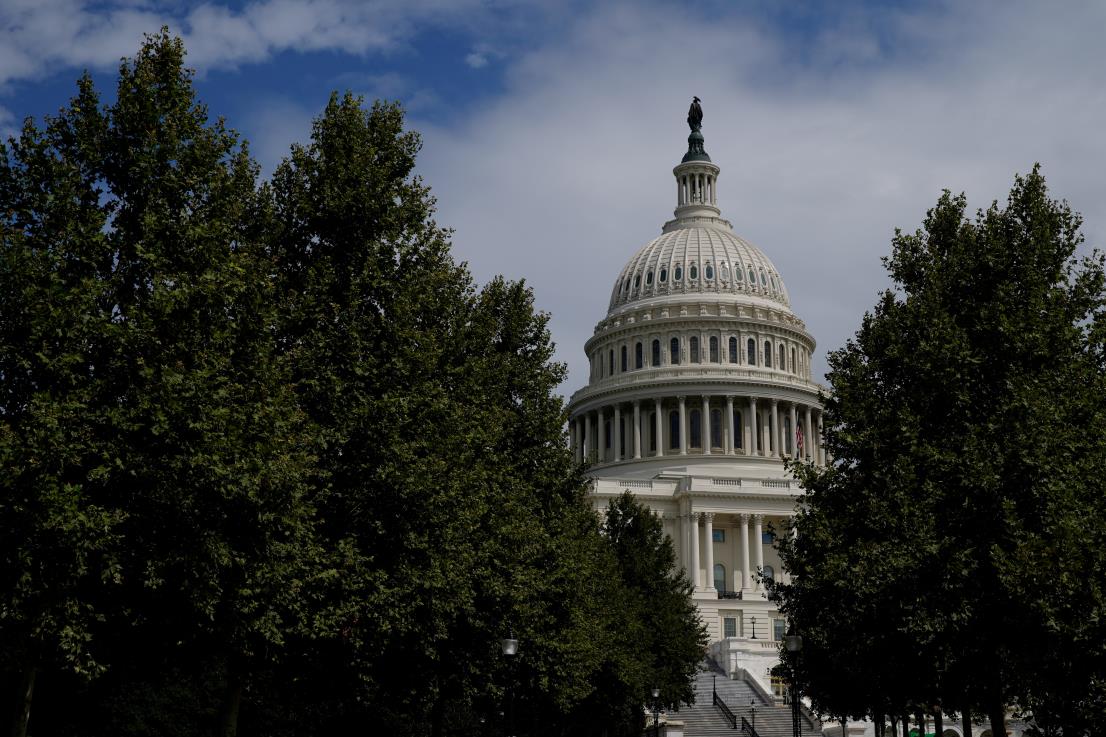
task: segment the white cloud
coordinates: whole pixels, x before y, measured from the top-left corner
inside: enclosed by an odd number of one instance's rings
[[[675,204],[670,171],[686,148],[685,108],[694,93],[704,99],[706,148],[722,169],[719,194],[724,216],[773,259],[788,285],[794,309],[819,341],[818,373],[825,369],[824,351],[842,346],[887,281],[880,263],[896,226],[912,231],[945,187],[966,191],[973,207],[1004,199],[1014,176],[1041,161],[1053,192],[1084,213],[1088,240],[1101,245],[1106,234],[1106,205],[1100,196],[1106,176],[1106,142],[1099,132],[1106,115],[1106,50],[1096,37],[1105,12],[1093,3],[1057,12],[1043,6],[1006,3],[888,16],[879,28],[854,24],[820,35],[803,63],[790,42],[741,17],[698,23],[680,9],[620,5],[582,16],[570,36],[526,53],[509,73],[507,93],[462,123],[444,128],[414,121],[428,142],[420,165],[440,201],[440,222],[456,228],[455,250],[481,280],[497,273],[529,280],[541,307],[553,313],[552,333],[573,374],[564,388],[569,393],[587,381],[582,345],[604,313],[615,276],[633,253],[656,235]]]
[[[474,51],[465,56],[464,60],[467,65],[475,69],[478,69],[487,66],[488,62],[488,58],[485,54]]]

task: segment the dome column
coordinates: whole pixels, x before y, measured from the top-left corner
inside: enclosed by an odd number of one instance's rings
[[[749,416],[748,423],[750,431],[750,441],[749,454],[754,456],[758,454],[758,443],[757,434],[759,431],[757,420],[757,405],[755,397],[749,397]]]
[[[688,446],[686,414],[686,399],[683,395],[678,397],[679,419],[679,455],[686,455]]]
[[[797,458],[798,456],[797,444],[794,439],[798,437],[797,414],[797,405],[793,402],[790,407],[790,422],[791,432],[793,436],[791,439],[792,447],[792,456]]]
[[[703,396],[702,401],[701,429],[702,451],[704,455],[711,455],[710,421],[710,401],[708,396]]]
[[[612,452],[612,459],[616,462],[622,460],[621,447],[622,422],[621,421],[621,406],[615,403],[614,410]]]
[[[663,427],[662,420],[662,398],[655,398],[655,424],[656,446],[655,457],[664,457]]]
[[[734,411],[733,396],[726,395],[726,409],[728,434],[726,443],[725,454],[732,455],[735,451],[735,440]]]
[[[641,459],[641,423],[640,400],[633,401],[634,415],[634,436],[633,438],[634,450],[633,459]]]
[[[812,415],[811,408],[808,404],[805,409],[804,440],[804,455],[809,459],[814,457],[813,439],[811,430],[812,426]]]
[[[775,398],[771,402],[770,424],[771,422],[770,434],[773,441],[773,446],[770,453],[774,457],[783,457],[783,451],[780,443],[782,432],[780,425],[780,418],[778,402]]]
[[[700,586],[700,577],[699,568],[700,558],[699,521],[700,513],[694,512],[689,514],[691,522],[690,527],[691,535],[692,581],[694,590],[699,590]]]

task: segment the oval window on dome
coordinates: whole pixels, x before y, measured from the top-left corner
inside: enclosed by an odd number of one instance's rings
[[[735,264],[734,269],[734,279],[737,283],[743,281],[743,276],[740,265]]]
[[[653,279],[654,274],[652,270],[649,270],[646,275],[646,286],[652,285]]]
[[[772,288],[773,290],[778,291],[778,288],[776,279],[773,275],[771,278],[771,282]]]
[[[765,286],[768,284],[766,275],[762,268],[760,275],[761,277],[761,284]]]
[[[678,265],[674,267],[673,281],[677,282],[681,281],[682,277],[682,266]]]
[[[697,264],[694,263],[689,266],[689,279],[694,280],[698,279],[698,269]]]
[[[705,265],[704,273],[707,280],[712,280],[714,277],[714,270],[713,265],[709,263]]]
[[[723,281],[728,281],[729,277],[729,271],[728,266],[726,262],[722,262],[720,265],[720,276]]]
[[[641,280],[640,274],[636,274],[634,280],[634,288],[635,290],[639,288],[640,286],[640,278]]]
[[[748,272],[749,280],[750,284],[755,285],[756,283],[756,276],[754,271],[751,267]]]
[[[659,278],[659,283],[665,283],[667,280],[667,268],[662,267],[660,271]]]

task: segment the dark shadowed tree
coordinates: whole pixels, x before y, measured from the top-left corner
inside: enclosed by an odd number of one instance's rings
[[[1037,168],[1016,181],[1004,208],[996,204],[969,219],[964,198],[945,193],[915,234],[897,233],[887,265],[896,288],[885,293],[845,348],[830,355],[832,393],[826,400],[826,448],[833,460],[828,468],[797,467],[805,492],[796,541],[784,540],[780,552],[795,581],[775,591],[782,611],[794,620],[808,640],[797,666],[806,692],[831,712],[903,713],[909,705],[983,712],[999,734],[1009,706],[1061,727],[1065,734],[1082,734],[1101,699],[1105,659],[1101,642],[1104,429],[1102,316],[1104,299],[1102,257],[1077,258],[1080,220],[1064,203],[1051,200]]]

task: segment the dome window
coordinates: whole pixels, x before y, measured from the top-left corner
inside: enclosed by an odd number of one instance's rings
[[[729,281],[729,271],[728,266],[726,262],[722,262],[720,265],[720,276],[723,281]]]
[[[706,264],[704,273],[707,280],[714,280],[714,268],[710,263]]]
[[[667,280],[667,274],[668,276],[667,268],[662,267],[660,271],[659,278],[659,283],[664,284]]]
[[[778,291],[778,287],[777,284],[776,279],[773,275],[771,278],[771,282],[772,288],[774,291]]]
[[[653,282],[654,272],[651,270],[646,273],[646,285],[651,286]]]
[[[674,269],[673,280],[676,282],[680,282],[682,278],[682,268],[680,265],[676,265]]]
[[[762,268],[760,276],[761,276],[761,284],[765,286],[768,284],[766,275]]]
[[[634,288],[635,290],[639,289],[641,277],[640,274],[636,274],[634,280]]]
[[[696,280],[698,277],[698,266],[694,263],[689,266],[689,280]]]
[[[749,283],[755,286],[756,282],[756,276],[754,271],[751,267],[748,272],[749,279]]]
[[[737,283],[743,281],[743,277],[742,272],[740,266],[735,264],[734,269],[734,278]]]

